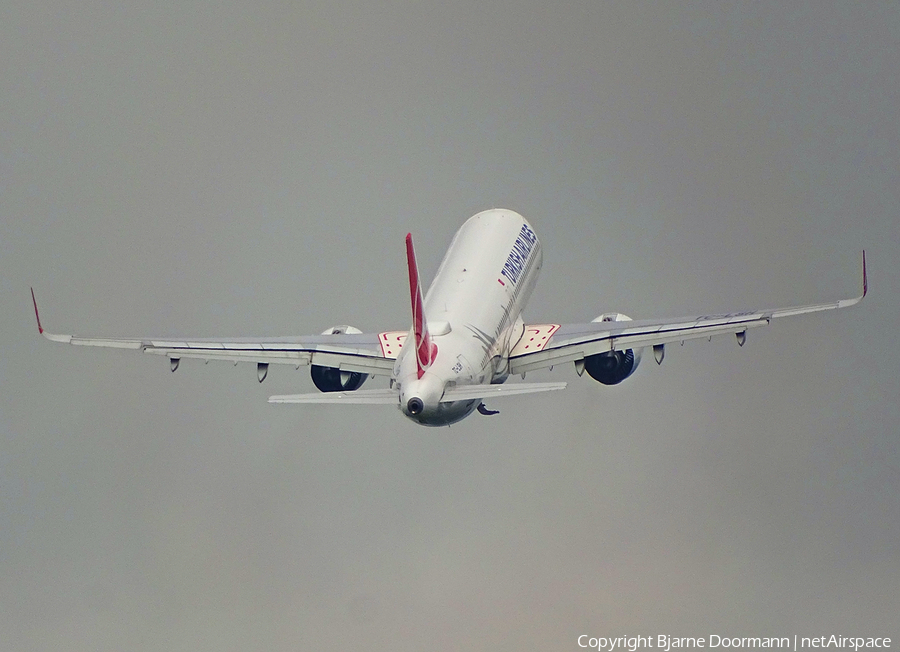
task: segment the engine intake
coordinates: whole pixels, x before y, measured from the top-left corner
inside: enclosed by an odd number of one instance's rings
[[[315,365],[311,365],[311,377],[316,387],[323,392],[354,391],[360,388],[368,377],[368,374],[344,371],[337,368]]]
[[[354,391],[360,388],[367,379],[369,374],[342,370],[338,368],[312,364],[310,374],[314,384],[322,392]],[[338,325],[325,330],[321,335],[354,334],[361,334],[360,330],[348,325]]]
[[[610,351],[585,357],[584,368],[590,376],[599,382],[606,385],[614,385],[619,383],[630,376],[637,367],[640,359],[631,348],[624,351]]]
[[[587,356],[584,360],[584,368],[592,378],[605,385],[617,385],[634,373],[641,360],[641,350],[628,349],[623,351],[615,350]],[[591,321],[595,322],[610,322],[633,321],[629,316],[619,313],[604,313]]]

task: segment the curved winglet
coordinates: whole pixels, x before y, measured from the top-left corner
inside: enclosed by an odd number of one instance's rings
[[[31,288],[31,292],[32,296],[38,329],[40,334],[47,339],[56,342],[67,343],[71,343],[72,337],[71,335],[58,335],[47,332],[42,326],[34,293],[33,288]]]
[[[866,296],[868,288],[867,278],[866,261],[866,254],[865,250],[862,250],[862,263],[863,285],[863,292],[862,297]]]
[[[862,250],[862,294],[851,299],[845,299],[837,302],[837,307],[840,308],[852,306],[858,303],[867,295],[868,289],[867,269],[866,260],[866,254],[865,250]]]
[[[31,292],[37,323],[39,333],[43,335],[44,331],[41,324],[35,297],[34,292],[32,286]]]

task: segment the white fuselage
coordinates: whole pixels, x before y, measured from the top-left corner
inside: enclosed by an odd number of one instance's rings
[[[523,334],[524,325],[520,315],[534,288],[542,262],[540,243],[529,223],[515,211],[496,209],[477,214],[464,223],[454,237],[425,297],[424,314],[438,353],[432,363],[419,379],[413,347],[405,347],[397,359],[392,380],[400,387],[400,408],[406,416],[423,425],[447,425],[466,417],[479,405],[480,399],[441,403],[445,388],[453,386],[504,382],[508,375],[508,354]],[[420,398],[425,408],[412,415],[407,408],[409,399]]]

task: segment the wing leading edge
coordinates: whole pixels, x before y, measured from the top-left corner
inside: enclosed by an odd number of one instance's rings
[[[546,331],[552,328],[552,334],[539,350],[528,351],[515,347],[510,356],[510,374],[519,374],[563,363],[581,360],[588,356],[608,351],[652,346],[659,362],[661,362],[664,344],[723,334],[735,334],[742,346],[748,329],[766,325],[773,319],[849,307],[858,304],[866,295],[868,289],[865,250],[862,255],[862,294],[856,297],[835,302],[766,310],[756,310],[723,314],[695,316],[672,319],[613,322],[609,321],[562,325],[546,325],[526,326],[526,329]]]
[[[225,360],[235,362],[255,362],[260,365],[271,364],[318,365],[338,368],[346,371],[390,376],[395,360],[385,357],[378,334],[337,334],[289,337],[254,338],[108,338],[53,334],[43,329],[32,288],[32,295],[39,333],[49,340],[73,345],[125,349],[169,357],[174,369],[181,358],[195,358],[205,360]]]

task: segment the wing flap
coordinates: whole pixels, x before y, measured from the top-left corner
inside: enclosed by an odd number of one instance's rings
[[[721,324],[694,324],[682,327],[661,327],[657,330],[643,331],[630,329],[619,335],[611,336],[609,350],[615,349],[620,350],[654,345],[699,338],[739,332],[747,329],[767,325],[769,320],[764,318],[741,321],[731,321]]]
[[[67,343],[78,346],[88,346],[127,349],[141,349],[144,343],[140,340],[117,339],[90,338],[71,335],[54,335],[45,331],[41,334],[52,341]]]

